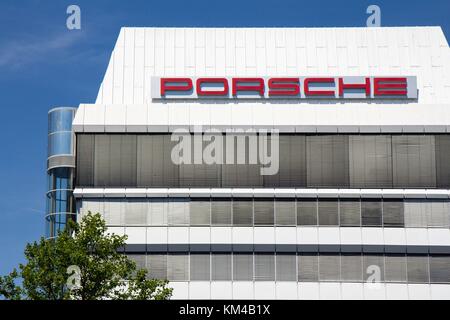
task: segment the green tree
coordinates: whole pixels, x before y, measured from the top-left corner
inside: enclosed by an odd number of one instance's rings
[[[105,223],[99,214],[93,214],[89,212],[79,223],[71,222],[66,230],[62,232],[54,239],[44,239],[27,245],[25,251],[26,264],[19,264],[19,271],[15,270],[6,276],[0,277],[0,295],[6,299],[55,300],[69,299],[80,300],[113,299],[144,300],[152,299],[161,300],[170,299],[173,290],[167,287],[167,280],[148,279],[146,269],[137,269],[136,264],[119,250],[125,246],[126,237],[108,233]]]

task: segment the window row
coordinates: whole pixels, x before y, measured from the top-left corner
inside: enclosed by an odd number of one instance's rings
[[[83,199],[78,202],[78,213],[83,214],[90,212],[102,214],[107,224],[111,226],[117,225],[180,226],[302,226],[381,227],[437,227],[446,228],[450,227],[450,202],[437,200],[367,199],[314,199],[234,198],[230,199],[220,198],[190,198],[129,199]]]
[[[129,254],[130,258],[135,261],[138,267],[148,269],[150,278],[165,279],[172,281],[289,281],[312,282],[375,282],[422,283],[450,283],[450,256],[436,255],[407,255],[345,254],[341,253],[325,254],[310,253],[312,254],[236,253],[171,253],[169,254]]]
[[[391,188],[450,188],[450,135],[311,135],[285,134],[256,141],[247,136],[241,141],[238,135],[217,135],[223,143],[217,143],[216,138],[199,142],[203,156],[209,152],[214,161],[208,162],[194,159],[195,137],[187,151],[180,152],[190,160],[177,165],[172,159],[173,152],[179,142],[172,140],[170,134],[77,134],[77,185],[83,187],[275,187],[288,187]],[[270,166],[274,169],[274,175],[262,175],[261,168]],[[214,140],[216,149],[210,147]],[[242,148],[238,148],[240,141]]]

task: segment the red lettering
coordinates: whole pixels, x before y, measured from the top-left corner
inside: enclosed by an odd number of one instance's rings
[[[222,96],[227,95],[229,91],[228,80],[225,78],[200,78],[196,80],[197,95],[202,96]],[[216,84],[218,83],[223,85],[223,90],[203,90],[201,85],[207,83],[212,83]]]
[[[374,78],[374,96],[402,96],[407,95],[407,78]]]
[[[344,84],[344,80],[343,78],[339,78],[339,96],[342,97],[344,96],[344,90],[347,89],[364,89],[366,94],[366,96],[370,96],[371,92],[371,87],[370,78],[365,78],[365,84]]]
[[[269,92],[269,96],[298,96],[300,92],[299,78],[271,78],[268,82]]]
[[[237,96],[238,91],[249,91],[258,92],[260,96],[264,96],[264,88],[265,90],[264,80],[261,78],[233,78],[232,81],[232,95]],[[247,83],[247,85],[242,85],[242,83]]]
[[[171,91],[186,92],[191,91],[193,88],[193,84],[191,79],[189,78],[161,78],[160,81],[160,92],[161,96],[165,96],[167,91]]]
[[[335,83],[335,79],[333,78],[306,78],[304,81],[304,87],[305,95],[308,96],[334,96],[335,92],[331,90],[310,90],[309,85],[312,83]]]

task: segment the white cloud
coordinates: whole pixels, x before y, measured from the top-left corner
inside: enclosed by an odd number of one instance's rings
[[[43,39],[36,37],[11,41],[7,43],[0,44],[0,67],[19,67],[35,63],[49,58],[49,56],[67,53],[69,49],[81,39],[83,33],[76,31],[68,31]]]

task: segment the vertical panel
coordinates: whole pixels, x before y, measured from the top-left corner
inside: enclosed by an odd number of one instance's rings
[[[166,199],[151,199],[148,204],[148,211],[147,222],[149,225],[156,226],[166,226],[168,223],[168,203]]]
[[[340,199],[339,203],[340,209],[339,207],[340,219],[340,226],[345,227],[357,227],[361,226],[361,222],[360,201],[359,199]]]
[[[386,227],[404,227],[404,208],[402,200],[391,200],[383,199],[383,225]]]
[[[94,182],[94,137],[96,136],[89,134],[79,134],[76,139],[77,139],[77,177],[77,185],[83,187],[88,187],[93,186]]]
[[[212,257],[212,266],[211,270],[212,270],[211,280],[216,281],[231,281],[231,269],[232,271],[231,263],[232,259],[231,258],[231,254],[227,253],[229,254],[213,254]]]
[[[107,174],[107,184],[104,186],[113,187],[121,187],[121,157],[122,153],[121,146],[121,135],[109,135],[109,139],[110,143],[108,153],[109,151],[108,157],[105,161],[109,162],[109,171]]]
[[[246,199],[238,198],[240,199],[235,198],[234,200],[233,198],[233,225],[236,226],[252,226],[253,224],[253,203],[252,199]]]
[[[167,257],[167,277],[169,281],[185,281],[189,280],[189,255],[175,253],[177,254],[169,254]]]
[[[224,225],[224,226],[231,225],[232,219],[232,200],[230,199],[226,200],[222,199],[215,199],[213,198],[211,202],[211,223],[213,226],[217,226]]]
[[[450,257],[448,256],[440,256],[434,255],[430,257],[430,279],[431,283],[450,283]]]
[[[190,209],[189,200],[187,199],[170,199],[169,203],[168,222],[169,225],[188,225],[189,223],[189,207]]]
[[[361,254],[342,254],[341,259],[341,280],[351,282],[362,282],[362,258]]]
[[[424,201],[416,200],[405,200],[404,205],[405,227],[427,227],[427,205]]]
[[[378,226],[382,226],[382,205],[381,201],[363,200],[362,199],[361,206],[361,212],[362,226],[368,226],[373,227]]]
[[[385,278],[386,282],[398,282],[403,283],[407,281],[407,274],[406,255],[386,255],[385,260]]]
[[[209,198],[207,199],[191,199],[190,206],[190,225],[195,226],[208,226],[211,224],[210,205],[210,200]]]
[[[249,253],[248,254],[240,253],[233,253],[233,281],[253,281],[253,254]]]
[[[274,200],[272,199],[265,199],[267,200],[259,199],[255,199],[254,202],[254,224],[255,226],[260,225],[273,226],[274,224]]]
[[[389,135],[381,136],[351,135],[349,138],[349,154],[350,186],[353,188],[392,188],[392,165],[391,142],[391,138]]]
[[[318,136],[307,136],[307,183],[308,187],[344,187],[349,186],[348,149],[348,136],[338,135],[322,135]]]
[[[148,255],[147,256],[147,261],[148,277],[151,279],[160,279],[162,280],[167,279],[167,254],[150,254]]]
[[[137,169],[137,135],[120,135],[120,152],[121,150],[120,159],[120,187],[136,187]]]
[[[296,214],[295,199],[275,199],[275,220],[276,225],[281,226],[296,226]]]
[[[190,255],[190,280],[193,281],[210,281],[210,254],[199,254],[195,253]]]
[[[319,278],[318,272],[319,268],[319,258],[317,254],[311,253],[313,254],[306,254],[298,255],[298,281],[303,282],[317,282]]]
[[[319,254],[319,277],[320,281],[340,281],[340,256],[337,254]]]
[[[436,159],[437,181],[437,188],[448,188],[450,185],[450,136],[448,135],[435,135],[436,145]]]
[[[126,202],[125,209],[125,224],[128,225],[146,225],[147,211],[148,206],[146,200],[142,201],[142,199],[128,199]]]
[[[428,226],[431,227],[435,227],[448,228],[449,226],[449,216],[448,201],[442,201],[436,200],[430,203],[431,209],[431,217],[429,217]]]
[[[319,199],[318,204],[318,209],[319,225],[322,226],[338,226],[339,224],[339,211],[338,202],[337,200],[329,199]]]
[[[275,257],[273,253],[255,253],[255,276],[254,281],[275,281]]]
[[[276,281],[297,281],[297,271],[296,254],[276,254]]]
[[[123,200],[121,199],[110,199],[104,203],[105,216],[105,220],[107,224],[108,225],[110,225],[115,226],[113,225],[123,226],[125,223],[125,204]]]
[[[317,199],[298,199],[297,202],[297,225],[301,226],[306,225],[311,225],[316,226],[318,222],[317,213]]]
[[[396,187],[436,187],[435,143],[434,136],[409,135],[409,136],[392,136],[393,168],[393,186]]]
[[[407,269],[408,283],[429,283],[429,261],[428,256],[407,256]]]
[[[94,187],[101,187],[110,186],[110,135],[96,135],[95,138],[94,164]]]

